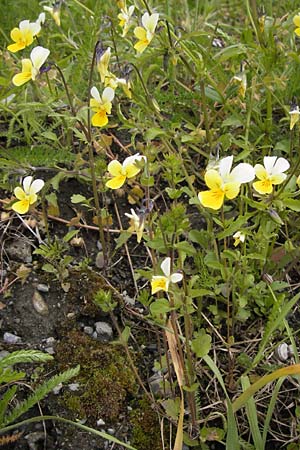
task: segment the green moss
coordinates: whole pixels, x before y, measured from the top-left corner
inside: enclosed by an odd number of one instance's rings
[[[128,363],[126,356],[123,351],[119,346],[104,344],[92,339],[85,334],[79,331],[72,331],[59,343],[56,350],[57,354],[56,360],[61,371],[80,363],[81,368],[80,373],[74,381],[80,384],[78,391],[72,392],[66,392],[62,398],[65,407],[69,409],[73,418],[86,418],[94,426],[99,418],[103,419],[106,423],[111,424],[119,420],[121,416],[127,413],[127,409],[128,397],[134,395],[137,391],[137,385],[131,369]]]
[[[135,448],[146,450],[161,450],[162,446],[161,437],[160,426],[158,416],[152,408],[147,399],[143,398],[144,399],[139,400],[136,408],[131,412],[130,417],[130,421],[133,427],[131,443]]]

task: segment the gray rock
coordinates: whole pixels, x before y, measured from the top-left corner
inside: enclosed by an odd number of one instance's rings
[[[84,332],[85,333],[91,336],[93,333],[93,328],[89,326],[84,326],[83,330]]]
[[[99,338],[104,342],[106,342],[112,339],[113,337],[113,330],[111,326],[108,323],[104,322],[96,322],[95,324],[96,332]]]
[[[23,238],[18,238],[20,239],[16,239],[7,245],[6,250],[7,254],[9,255],[11,259],[27,263],[31,263],[32,261],[32,251],[30,243]]]
[[[80,385],[78,384],[80,383],[70,383],[68,386],[69,390],[74,392],[78,390]]]
[[[54,348],[52,347],[47,347],[46,349],[45,347],[45,352],[46,352],[51,355],[54,355],[55,353]]]
[[[5,332],[3,336],[4,341],[8,344],[15,344],[21,341],[21,337],[18,336],[8,332]]]
[[[96,424],[98,425],[96,426],[101,426],[105,425],[105,421],[103,419],[99,419],[100,420],[97,420]]]
[[[49,286],[45,284],[38,284],[36,288],[38,291],[46,293],[49,292]]]
[[[11,353],[5,350],[1,350],[3,351],[0,351],[0,360],[5,357],[9,355]]]

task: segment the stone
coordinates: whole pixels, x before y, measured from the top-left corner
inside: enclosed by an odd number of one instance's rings
[[[45,284],[37,284],[36,290],[37,289],[39,291],[44,293],[48,293],[49,291],[49,286]]]
[[[106,342],[112,339],[113,337],[113,330],[111,326],[111,325],[106,322],[102,322],[100,321],[95,323],[96,332],[98,337],[104,342]]]
[[[9,332],[5,332],[3,336],[4,342],[6,342],[8,344],[15,344],[21,341],[21,337],[20,337]]]
[[[32,261],[32,250],[31,246],[29,242],[23,238],[18,238],[20,239],[16,239],[8,244],[5,250],[11,259],[27,263],[31,263]]]
[[[91,336],[92,335],[94,330],[93,329],[92,327],[88,326],[84,326],[83,330],[86,334]]]

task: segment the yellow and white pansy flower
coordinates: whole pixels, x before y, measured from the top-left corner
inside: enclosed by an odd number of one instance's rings
[[[131,214],[127,213],[124,214],[130,219],[130,226],[128,229],[129,232],[135,232],[137,237],[137,242],[140,243],[142,238],[145,224],[144,216],[142,215],[137,215],[133,208],[132,210],[131,208]]]
[[[32,44],[35,36],[39,33],[41,29],[41,25],[39,21],[31,23],[29,20],[24,20],[19,23],[19,28],[14,28],[10,34],[11,38],[15,43],[8,45],[7,49],[12,52],[15,53],[19,51]]]
[[[153,276],[151,282],[151,291],[152,295],[162,290],[163,291],[168,292],[170,282],[171,283],[177,283],[181,281],[183,277],[182,273],[176,272],[171,274],[171,259],[172,258],[168,257],[163,260],[163,261],[160,266],[164,275],[165,276]]]
[[[233,235],[234,241],[234,245],[235,247],[239,245],[240,243],[244,243],[245,241],[245,236],[246,238],[245,234],[240,231],[238,231],[234,234]]]
[[[108,123],[108,119],[107,114],[111,114],[112,105],[112,101],[114,98],[114,91],[111,87],[107,87],[103,90],[102,97],[97,89],[94,85],[91,90],[91,94],[93,98],[90,99],[90,106],[92,111],[96,113],[92,116],[92,125],[102,127]]]
[[[34,204],[37,200],[37,193],[42,189],[44,185],[44,181],[40,179],[33,180],[33,176],[28,176],[24,178],[24,179],[22,184],[23,188],[19,186],[14,189],[14,194],[18,200],[12,205],[12,209],[16,212],[20,214],[24,214],[29,211],[30,205]]]
[[[119,78],[110,72],[109,72],[105,80],[105,86],[110,86],[113,90],[117,89],[117,87],[121,87],[126,96],[130,99],[132,98],[131,85],[130,80],[126,80],[125,78]]]
[[[134,5],[129,6],[129,9],[125,4],[122,9],[121,7],[121,11],[118,15],[119,22],[119,26],[123,29],[122,36],[123,37],[125,37],[130,27],[131,23],[131,18],[133,14],[135,7]]]
[[[253,183],[253,186],[256,191],[261,194],[268,194],[272,193],[273,189],[273,185],[278,185],[284,182],[287,176],[284,172],[288,170],[290,166],[289,162],[285,158],[273,156],[265,156],[264,159],[264,165],[258,164],[254,166],[256,177],[260,180]]]
[[[39,73],[42,66],[45,62],[50,53],[51,52],[47,49],[41,46],[37,46],[32,50],[30,55],[30,59],[22,59],[22,73],[17,74],[13,77],[12,81],[15,86],[20,86],[29,81],[32,80],[34,81]]]
[[[126,158],[122,164],[116,160],[111,161],[108,165],[107,169],[110,174],[113,178],[106,182],[106,186],[112,189],[117,189],[121,187],[125,182],[127,178],[132,178],[137,175],[140,171],[140,169],[135,163],[142,160],[146,161],[146,157],[142,156],[138,153]]]
[[[44,10],[48,12],[49,12],[57,26],[61,27],[59,26],[61,25],[60,14],[60,9],[61,3],[62,2],[58,1],[54,3],[52,7],[46,6],[43,7]]]
[[[220,209],[224,202],[225,198],[232,199],[238,196],[241,184],[246,183],[253,180],[255,176],[254,168],[249,163],[239,163],[232,171],[231,169],[233,161],[233,156],[230,156],[220,159],[218,169],[210,169],[205,172],[205,182],[209,190],[200,192],[198,196],[200,203],[204,206],[216,210]]]
[[[97,51],[97,64],[96,64],[98,72],[99,72],[101,81],[103,83],[105,83],[106,77],[110,76],[109,75],[109,70],[108,70],[110,59],[111,54],[111,50],[109,46],[105,51],[100,53],[100,56]]]
[[[152,40],[154,36],[156,27],[159,19],[159,14],[155,13],[150,15],[147,11],[142,17],[142,23],[143,27],[139,26],[134,29],[134,33],[138,41],[134,46],[138,53],[142,53],[145,50]]]
[[[300,36],[300,13],[298,13],[298,14],[294,16],[293,21],[293,22],[296,27],[296,29],[294,31],[297,36]]]

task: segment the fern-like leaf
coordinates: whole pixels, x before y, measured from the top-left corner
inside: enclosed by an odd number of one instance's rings
[[[45,396],[61,383],[63,383],[67,381],[78,374],[80,369],[80,365],[64,372],[54,376],[35,389],[34,393],[27,398],[26,400],[22,401],[19,405],[15,407],[13,411],[4,417],[3,421],[0,425],[2,427],[14,422],[15,420],[26,412],[31,408],[38,402],[42,400]]]
[[[22,379],[26,376],[25,372],[17,371],[15,371],[10,368],[5,368],[7,369],[0,368],[0,384],[14,382]]]
[[[17,390],[17,385],[13,385],[11,388],[7,389],[7,390],[3,395],[0,401],[0,423],[1,423],[6,412],[9,402],[11,401],[15,394]]]
[[[0,368],[3,368],[8,367],[12,365],[20,363],[34,362],[43,363],[41,362],[46,362],[53,359],[53,357],[47,353],[42,352],[37,350],[19,350],[21,351],[16,351],[11,353],[0,360]]]

